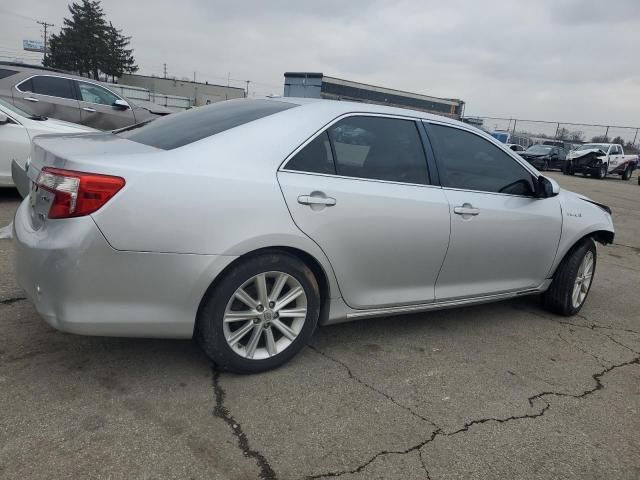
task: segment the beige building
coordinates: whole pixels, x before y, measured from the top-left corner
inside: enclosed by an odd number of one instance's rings
[[[191,106],[198,106],[236,98],[243,98],[245,95],[245,90],[241,88],[182,80],[139,75],[131,75],[125,74],[119,79],[119,83],[123,85],[130,85],[144,88],[154,93],[184,97],[188,97],[191,101]]]

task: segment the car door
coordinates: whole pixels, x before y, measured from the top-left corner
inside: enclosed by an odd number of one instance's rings
[[[450,217],[448,204],[441,188],[430,184],[425,153],[418,124],[414,120],[370,115],[352,115],[341,119],[313,138],[290,157],[278,174],[278,179],[293,220],[299,228],[322,248],[333,267],[343,298],[349,306],[358,309],[406,304],[433,302],[435,282],[446,252],[449,237]]]
[[[435,300],[442,300],[489,295],[537,288],[550,273],[560,239],[562,219],[559,199],[555,197],[540,199],[535,195],[537,180],[533,173],[511,156],[488,140],[469,130],[431,123],[426,126],[435,155],[440,181],[451,208],[451,238],[448,251],[436,285]]]
[[[81,123],[90,127],[103,130],[111,130],[128,126],[135,123],[135,119],[132,108],[116,105],[115,102],[122,99],[110,90],[92,82],[76,80],[75,82],[78,93],[80,107]]]
[[[51,75],[36,75],[19,83],[14,90],[14,104],[19,107],[38,115],[76,123],[80,123],[80,113],[72,79]]]
[[[621,161],[621,147],[617,145],[611,145],[609,149],[608,164],[608,172],[612,172],[614,170],[620,165]]]

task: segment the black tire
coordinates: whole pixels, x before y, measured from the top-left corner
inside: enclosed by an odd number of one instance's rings
[[[249,257],[241,261],[225,274],[223,278],[208,290],[199,309],[194,336],[206,354],[211,358],[218,368],[239,373],[256,373],[276,368],[289,360],[301,350],[308,342],[316,328],[320,309],[320,292],[317,281],[311,269],[295,256],[280,252],[261,254]],[[268,358],[256,360],[242,357],[231,348],[224,337],[223,319],[227,305],[239,287],[256,275],[266,272],[283,272],[293,277],[302,287],[306,296],[307,313],[302,329],[292,343],[282,351]]]
[[[607,175],[607,173],[608,165],[603,163],[599,168],[597,172],[593,175],[595,176],[599,179],[605,179]]]
[[[573,171],[573,167],[568,163],[564,165],[563,172],[566,176],[567,175],[573,176],[575,172]]]
[[[548,171],[550,167],[549,165],[549,161],[548,160],[544,160],[543,165],[541,167],[541,171]]]
[[[623,181],[624,180],[627,181],[631,178],[632,174],[632,168],[628,166],[627,166],[623,173],[621,177]]]
[[[552,284],[542,297],[545,308],[555,313],[566,316],[572,316],[579,312],[588,297],[595,275],[597,260],[596,247],[593,239],[587,238],[582,241],[571,249],[567,254],[556,271],[553,278]],[[593,269],[591,282],[584,299],[578,307],[573,306],[572,295],[578,272],[581,263],[585,256],[590,250],[593,255]]]

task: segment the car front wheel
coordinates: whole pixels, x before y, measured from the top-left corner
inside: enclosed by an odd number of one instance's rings
[[[555,274],[551,286],[543,295],[543,300],[545,307],[556,313],[567,316],[574,315],[582,308],[590,290],[596,266],[596,246],[592,239],[585,239],[571,250],[563,260]]]
[[[596,175],[598,179],[602,179],[606,178],[607,174],[607,164],[601,164],[599,168],[596,174]]]
[[[205,352],[219,368],[242,373],[255,373],[275,368],[286,362],[304,347],[315,329],[319,315],[320,296],[318,284],[311,270],[297,257],[283,253],[268,253],[249,257],[233,267],[205,296],[198,315],[195,337]]]

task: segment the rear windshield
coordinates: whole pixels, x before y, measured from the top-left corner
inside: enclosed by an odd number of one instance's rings
[[[136,142],[166,150],[177,148],[230,129],[267,116],[295,107],[295,104],[280,101],[239,99],[220,102],[206,106],[194,108],[185,112],[172,114],[141,125],[140,127],[127,128],[115,133],[120,136]]]

